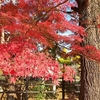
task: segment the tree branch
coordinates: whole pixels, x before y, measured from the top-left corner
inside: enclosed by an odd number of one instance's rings
[[[50,8],[46,11],[44,15],[40,16],[40,18],[34,22],[38,23],[36,22],[38,22],[48,14],[52,9],[56,8],[61,5],[67,2],[69,0],[67,0],[63,1],[63,2],[58,4],[55,6]]]

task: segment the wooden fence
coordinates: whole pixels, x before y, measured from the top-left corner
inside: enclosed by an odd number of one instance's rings
[[[51,81],[44,82],[43,80],[39,79],[35,79],[31,78],[33,79],[27,78],[29,79],[25,79],[20,81],[15,84],[11,84],[7,81],[9,80],[4,79],[0,79],[0,100],[28,100],[29,98],[36,98],[36,96],[41,96],[41,98],[44,96],[44,98],[48,98],[46,100],[49,98],[50,100],[54,100],[55,99],[57,100],[56,96],[56,94],[60,94],[57,92],[61,92],[63,94],[62,97],[63,98],[65,97],[63,97],[66,91],[67,92],[73,92],[77,94],[81,93],[80,92],[80,84],[77,82],[71,83],[71,84],[66,82],[64,88],[65,88],[63,92],[63,90],[59,91],[57,91],[57,87],[53,84],[52,83]],[[62,83],[60,87],[61,89],[62,87]],[[60,81],[62,81],[61,79]],[[33,100],[35,99],[31,99]],[[39,99],[41,100],[43,99]]]

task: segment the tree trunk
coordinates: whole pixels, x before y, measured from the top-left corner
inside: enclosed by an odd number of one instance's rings
[[[80,100],[100,100],[100,63],[95,61],[92,61],[86,58],[82,58],[82,65],[81,69],[82,73],[81,74],[81,87]],[[82,18],[81,22],[82,21],[88,20],[88,23],[85,24],[86,32],[88,33],[88,37],[86,38],[85,39],[84,45],[88,45],[87,44],[95,46],[98,49],[100,49],[100,29],[97,28],[97,24],[100,23],[100,17],[98,20],[97,17],[100,16],[100,0],[87,0],[88,2],[88,6],[86,8],[82,9]]]

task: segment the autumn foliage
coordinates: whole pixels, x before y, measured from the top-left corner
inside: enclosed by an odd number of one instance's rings
[[[0,33],[1,37],[0,52],[0,68],[4,73],[6,75],[10,75],[11,79],[11,82],[15,82],[19,77],[25,77],[29,76],[36,77],[42,77],[46,79],[44,80],[51,79],[57,84],[57,79],[62,76],[66,77],[63,79],[72,81],[72,78],[75,73],[74,72],[70,67],[66,68],[65,74],[62,73],[60,67],[59,63],[52,57],[50,55],[47,51],[48,48],[52,48],[56,45],[60,46],[59,45],[59,43],[63,43],[70,44],[71,48],[74,53],[82,54],[83,55],[87,55],[87,51],[82,47],[81,48],[80,44],[83,40],[84,42],[83,37],[87,35],[86,34],[84,30],[81,26],[77,26],[76,24],[72,24],[68,21],[66,19],[67,12],[66,11],[67,8],[76,6],[76,2],[71,3],[67,0],[17,0],[13,0],[7,3],[6,0],[1,0],[0,7],[1,5],[0,12]],[[60,32],[62,33],[68,30],[70,30],[76,34],[66,36],[61,35],[57,34]],[[43,51],[39,51],[38,48],[38,44],[41,44]],[[86,47],[84,47],[88,49],[90,48]]]

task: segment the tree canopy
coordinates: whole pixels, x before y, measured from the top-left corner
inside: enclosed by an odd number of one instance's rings
[[[83,27],[77,25],[77,22],[76,24],[66,20],[67,13],[66,9],[72,7],[77,6],[76,2],[70,2],[70,0],[16,0],[12,0],[8,2],[6,1],[8,0],[1,0],[0,5],[0,33],[1,37],[0,52],[0,68],[4,73],[6,75],[10,75],[11,79],[12,82],[16,82],[14,81],[19,77],[25,77],[29,76],[38,77],[42,77],[46,79],[52,79],[57,85],[57,79],[61,76],[66,76],[65,80],[69,80],[72,81],[72,77],[75,73],[72,69],[71,67],[64,68],[66,69],[65,74],[61,73],[61,70],[59,66],[59,63],[52,57],[50,55],[47,51],[48,49],[53,48],[54,48],[56,44],[58,47],[61,46],[60,43],[70,44],[71,51],[72,49],[71,55],[76,54],[83,55],[92,59],[100,60],[100,56],[99,57],[95,58],[96,55],[100,54],[100,52],[93,47],[94,46],[89,46],[81,47],[80,42],[84,41],[84,37],[88,35],[86,33]],[[59,32],[62,33],[68,30],[71,30],[74,34],[67,36],[59,35]],[[41,44],[43,51],[39,51],[38,48],[38,44]]]

